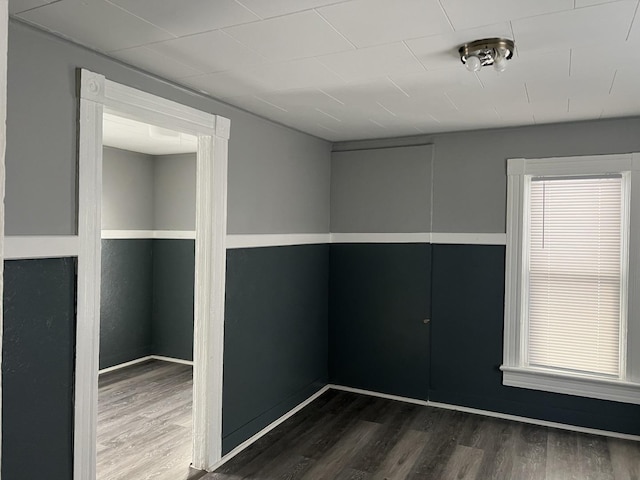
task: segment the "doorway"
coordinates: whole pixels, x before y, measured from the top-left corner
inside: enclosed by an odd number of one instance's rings
[[[193,327],[195,256],[195,197],[197,137],[110,114],[103,113],[103,138],[100,332],[97,441],[97,480],[124,480],[132,477],[165,480],[184,480],[195,477],[196,472],[188,470],[191,460],[193,377]]]
[[[107,80],[101,75],[83,69],[79,74],[80,84],[78,195],[78,229],[79,245],[77,287],[78,288],[75,381],[74,464],[74,478],[96,479],[96,434],[97,426],[101,269],[101,243],[103,136],[103,113],[121,118],[153,125],[161,129],[197,137],[196,158],[195,240],[193,409],[192,464],[197,470],[211,470],[221,458],[222,428],[222,378],[226,217],[227,149],[230,125],[228,119],[207,113]]]

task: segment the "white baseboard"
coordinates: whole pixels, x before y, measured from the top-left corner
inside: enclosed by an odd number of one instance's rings
[[[504,419],[514,421],[546,427],[548,427],[583,433],[610,437],[636,441],[640,441],[640,436],[596,429],[589,428],[554,422],[547,421],[490,411],[455,405],[409,398],[372,391],[342,386],[340,385],[329,384],[328,387],[332,389],[372,396],[409,403],[433,407],[496,418]]]
[[[131,366],[140,363],[151,360],[156,360],[175,363],[187,365],[193,365],[193,361],[186,360],[170,357],[161,356],[155,355],[149,355],[130,361],[102,369],[97,373],[102,374],[107,373]]]
[[[180,364],[193,366],[194,362],[190,360],[186,360],[172,357],[161,356],[157,355],[151,355],[150,358],[153,359],[168,362],[176,363]]]
[[[340,385],[332,384],[328,385],[331,389],[366,395],[378,397],[387,399],[392,400],[415,404],[423,406],[427,406],[428,402],[424,400],[415,399],[404,397],[388,394],[366,390],[357,388],[348,387]]]
[[[536,419],[501,413],[454,405],[446,404],[438,402],[428,402],[428,406],[458,411],[466,413],[474,414],[514,421],[546,427],[554,428],[594,435],[604,436],[635,441],[640,441],[640,436],[590,428]]]
[[[108,373],[114,371],[134,365],[140,363],[147,361],[152,359],[152,356],[146,356],[137,359],[119,364],[99,370],[99,375],[101,374]]]
[[[329,385],[326,385],[317,392],[305,400],[288,412],[270,424],[248,439],[243,442],[221,458],[220,460],[210,467],[208,471],[213,471],[220,467],[259,439],[304,408],[324,393],[330,389]]]

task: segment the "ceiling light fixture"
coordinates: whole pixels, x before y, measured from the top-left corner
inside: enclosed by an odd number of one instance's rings
[[[469,71],[476,72],[480,70],[483,66],[492,65],[496,71],[501,72],[505,70],[507,65],[507,61],[513,57],[514,47],[514,41],[501,38],[490,38],[488,39],[477,40],[463,45],[458,49],[461,61]]]

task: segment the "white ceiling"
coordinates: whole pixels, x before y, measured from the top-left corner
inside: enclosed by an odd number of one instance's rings
[[[180,0],[10,0],[10,12],[18,18],[69,38],[121,60],[260,115],[331,141],[398,136],[481,128],[538,124],[622,116],[640,115],[640,29],[639,0]],[[474,75],[461,66],[456,49],[465,42],[497,35],[515,39],[517,55],[502,75],[486,68]]]
[[[106,113],[103,116],[103,145],[120,149],[152,155],[161,155],[197,152],[197,138],[193,136],[110,114]]]

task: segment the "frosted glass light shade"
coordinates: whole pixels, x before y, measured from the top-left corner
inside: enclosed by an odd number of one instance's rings
[[[471,55],[466,58],[466,62],[465,65],[468,70],[474,72],[476,72],[480,70],[482,65],[479,57],[475,55]]]
[[[507,66],[507,61],[505,57],[501,55],[498,55],[496,59],[494,60],[493,67],[497,72],[503,72],[506,70]]]

